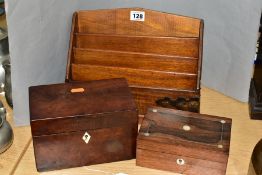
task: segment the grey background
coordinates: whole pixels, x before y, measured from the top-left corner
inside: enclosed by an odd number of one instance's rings
[[[6,0],[7,6],[7,19],[9,30],[9,36],[12,71],[13,97],[14,109],[14,120],[17,125],[28,125],[29,123],[28,86],[35,85],[63,82],[65,75],[72,13],[77,10],[84,9],[93,9],[125,7],[140,7],[201,18],[205,20],[204,47],[204,53],[202,77],[202,85],[212,88],[241,101],[246,102],[248,97],[248,93],[250,78],[252,76],[253,62],[258,29],[262,6],[262,0],[154,0],[97,0],[95,1],[89,0]]]

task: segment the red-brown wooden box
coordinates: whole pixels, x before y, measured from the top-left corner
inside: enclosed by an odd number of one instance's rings
[[[137,153],[136,162],[138,166],[170,171],[188,175],[221,175],[226,173],[226,170],[229,153],[231,130],[231,119],[221,117],[206,115],[170,109],[155,107],[149,109],[142,123],[137,140]]]
[[[89,165],[131,159],[135,157],[138,116],[136,106],[125,79],[113,79],[109,80],[103,80],[79,83],[71,83],[29,87],[30,116],[35,158],[38,171],[42,171],[59,169]]]

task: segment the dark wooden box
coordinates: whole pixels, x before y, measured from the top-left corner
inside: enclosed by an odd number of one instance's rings
[[[251,81],[250,85],[249,98],[249,104],[250,118],[253,119],[262,120],[262,63],[259,63],[255,65],[255,68],[253,78]]]
[[[128,87],[126,79],[113,79],[111,80],[103,80],[79,83],[71,83],[51,85],[34,86],[29,88],[30,116],[35,158],[38,171],[42,171],[59,169],[89,165],[123,160],[135,158],[137,129],[138,121],[138,113],[131,93]]]
[[[154,105],[160,105],[159,106],[199,112],[200,85],[202,58],[203,36],[203,21],[199,19],[145,9],[139,8],[124,8],[122,9],[96,10],[76,12],[73,17],[66,79],[68,81],[81,81],[102,79],[124,77],[127,79],[139,110],[139,114],[145,114],[147,107]],[[144,21],[130,21],[130,15],[131,11],[140,11],[145,13]]]
[[[205,115],[183,111],[156,107],[154,108],[149,108],[142,123],[137,140],[137,151],[136,164],[140,166],[157,169],[170,171],[188,175],[221,175],[226,173],[226,170],[229,153],[231,130],[231,119],[220,117]]]
[[[256,79],[252,79],[250,84],[249,97],[249,106],[250,118],[253,119],[262,120],[262,76],[260,81],[259,81]]]

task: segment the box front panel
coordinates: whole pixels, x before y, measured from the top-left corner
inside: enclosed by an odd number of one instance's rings
[[[139,166],[156,169],[170,171],[177,173],[179,173],[189,175],[224,175],[226,172],[227,163],[222,163],[214,162],[206,160],[192,158],[179,155],[167,154],[166,153],[149,151],[147,150],[137,149],[136,164]]]
[[[215,162],[223,164],[227,164],[228,158],[228,153],[216,151],[214,148],[214,150],[210,150],[205,148],[202,148],[199,144],[191,142],[192,143],[188,144],[180,142],[175,144],[173,141],[173,144],[171,139],[168,143],[164,143],[164,140],[156,139],[153,138],[149,139],[150,135],[145,138],[139,137],[137,141],[137,149],[149,151],[154,152],[156,152],[156,154],[163,153],[175,155],[182,155],[186,157],[190,157],[192,158],[206,160],[211,162]]]
[[[36,161],[38,171],[54,170],[59,169],[74,167],[84,166],[88,165],[118,161],[131,159],[135,157],[136,142],[137,130],[137,126],[131,125],[125,125],[127,126],[119,127],[109,128],[94,130],[86,130],[75,132],[54,135],[37,137],[33,137],[33,141]]]
[[[123,126],[127,124],[133,125],[137,125],[137,111],[119,111],[119,112],[90,115],[77,116],[61,118],[58,118],[50,120],[46,119],[47,120],[42,120],[32,121],[31,124],[31,128],[33,136],[49,135],[70,132],[75,132],[80,130],[84,130],[88,128],[88,130],[93,130],[103,128],[114,127]]]

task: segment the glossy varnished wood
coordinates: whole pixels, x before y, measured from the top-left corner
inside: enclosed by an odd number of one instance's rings
[[[196,159],[191,157],[188,157],[179,155],[162,153],[160,154],[152,153],[152,151],[138,149],[137,152],[137,158],[136,162],[138,166],[141,166],[155,169],[166,170],[177,173],[181,174],[192,175],[208,175],[212,174],[217,175],[221,175],[225,174],[225,172],[223,164],[216,162],[209,161],[200,159]],[[185,166],[180,166],[176,165],[177,158],[178,159],[183,159],[187,161]]]
[[[155,107],[149,109],[142,123],[139,133],[137,143],[137,165],[157,169],[171,171],[178,173],[198,175],[199,174],[225,174],[226,170],[229,153],[231,132],[231,119],[220,117],[199,114],[163,108]],[[178,160],[183,158],[184,164],[179,166]]]
[[[82,166],[87,165],[117,161],[130,159],[135,157],[135,149],[137,132],[138,116],[136,106],[126,80],[124,79],[111,79],[109,80],[99,80],[90,82],[72,83],[50,85],[46,85],[30,87],[29,92],[30,113],[31,129],[32,133],[37,170],[42,171],[52,170]],[[82,139],[87,132],[91,136],[88,144]]]
[[[226,175],[247,175],[248,167],[254,147],[262,137],[262,120],[250,120],[248,112],[248,107],[247,103],[242,103],[215,91],[204,87],[201,88],[201,113],[213,115],[226,116],[232,118],[233,122],[229,157]],[[0,172],[4,174],[10,174],[9,170],[13,170],[11,174],[18,175],[23,175],[27,174],[34,175],[55,175],[60,174],[95,175],[99,175],[123,173],[130,175],[158,175],[162,174],[167,175],[178,175],[180,174],[170,172],[136,166],[135,159],[110,163],[67,169],[39,173],[36,169],[32,141],[28,149],[19,142],[23,142],[24,138],[31,136],[30,132],[24,132],[19,130],[22,128],[16,127],[12,127],[17,134],[14,136],[21,139],[15,140],[18,145],[14,146],[14,145],[5,153],[0,155]],[[17,157],[18,153],[20,149],[25,151],[20,158]],[[25,127],[25,131],[30,131],[30,127]],[[22,138],[18,135],[22,133]],[[255,172],[251,175],[256,175]],[[9,119],[13,117],[11,115]],[[214,155],[210,155],[211,158]]]
[[[74,58],[73,62],[77,64],[99,65],[104,66],[110,66],[114,67],[115,66],[127,68],[142,69],[148,70],[176,72],[197,74],[198,66],[198,59],[196,58],[176,56],[164,55],[154,54],[150,54],[142,52],[127,52],[119,51],[90,49],[74,48]],[[136,64],[133,63],[136,62]]]
[[[77,13],[79,21],[79,26],[78,31],[84,33],[94,33],[126,35],[130,35],[134,36],[138,35],[161,36],[168,36],[191,37],[198,37],[199,35],[200,22],[199,19],[182,16],[166,13],[151,10],[140,8],[123,8],[121,9],[110,9],[100,10],[80,11]],[[137,11],[144,11],[146,15],[144,22],[138,22],[130,21],[130,10]]]
[[[78,31],[78,22],[77,13],[74,13],[72,18],[72,22],[70,38],[69,48],[68,53],[68,57],[66,69],[66,75],[65,77],[66,81],[70,79],[71,77],[71,64],[73,60],[74,54],[74,53],[73,49],[76,44],[76,37],[75,39],[74,33]]]
[[[36,120],[31,122],[31,129],[35,136],[36,136],[65,133],[71,132],[75,132],[81,130],[83,131],[87,129],[92,130],[111,127],[124,126],[131,123],[131,124],[136,125],[137,120],[134,120],[134,116],[136,116],[136,112],[132,111],[119,111],[119,112],[96,114],[96,116],[94,116],[86,114],[81,116],[62,118],[56,118],[51,120],[45,119],[47,120]],[[126,122],[129,121],[131,122]]]
[[[197,76],[194,74],[188,75],[190,74],[181,74],[170,72],[164,72],[148,70],[144,70],[138,71],[134,69],[117,67],[111,67],[92,65],[86,65],[72,64],[72,76],[73,80],[78,81],[87,81],[101,79],[106,79],[122,77],[127,79],[130,86],[138,86],[151,88],[153,87],[161,89],[161,88],[165,89],[170,89],[195,90],[196,86]]]
[[[169,98],[178,97],[181,93],[183,98],[188,98],[192,96],[192,91],[199,100],[200,94],[200,87],[203,43],[203,21],[199,19],[171,14],[139,8],[122,8],[118,9],[81,11],[74,13],[71,35],[67,69],[66,81],[81,81],[97,79],[102,79],[118,77],[123,77],[127,78],[139,110],[139,114],[145,114],[146,105],[158,105],[155,98],[151,98],[156,94],[149,94],[152,92],[162,94],[164,90],[170,96],[161,96],[160,99],[167,97]],[[130,21],[130,11],[138,10],[145,11],[145,21]],[[138,87],[143,90],[139,93],[139,89],[133,90],[133,87]],[[199,108],[192,111],[199,111]]]
[[[197,76],[198,74],[197,89],[201,90],[199,89],[201,89],[200,85],[201,87],[201,83],[202,67],[202,63],[203,59],[202,61],[203,54],[204,34],[204,22],[205,21],[201,20],[199,30],[199,36],[198,36],[200,41],[199,42],[199,52],[198,59],[199,57],[198,66],[198,71]],[[200,94],[199,95],[200,97]]]
[[[50,135],[39,137],[33,137],[36,160],[37,167],[39,171],[68,168],[111,162],[131,159],[135,157],[135,147],[136,143],[135,140],[137,128],[134,124],[132,129],[131,125],[125,124],[124,127],[117,127],[107,128],[92,130],[87,130],[79,131],[71,133],[64,133],[57,135]],[[84,143],[82,139],[83,136],[86,131],[92,136],[88,144]]]
[[[106,50],[123,51],[140,52],[156,54],[171,55],[177,56],[192,57],[197,58],[199,53],[198,47],[199,45],[199,38],[185,38],[167,37],[145,36],[139,36],[117,35],[93,34],[88,34],[76,33],[76,47],[80,48],[97,49]]]
[[[104,113],[120,111],[125,111],[137,109],[136,108],[135,104],[132,100],[132,96],[128,87],[127,81],[118,77],[117,79],[105,80],[91,81],[85,82],[65,83],[49,85],[33,86],[29,88],[30,112],[31,120],[32,122],[43,119],[50,119],[60,117],[82,115],[86,114],[89,115],[100,113]],[[70,92],[73,89],[77,89],[82,87],[84,90],[83,92],[75,93]],[[64,109],[61,111],[58,109]]]

